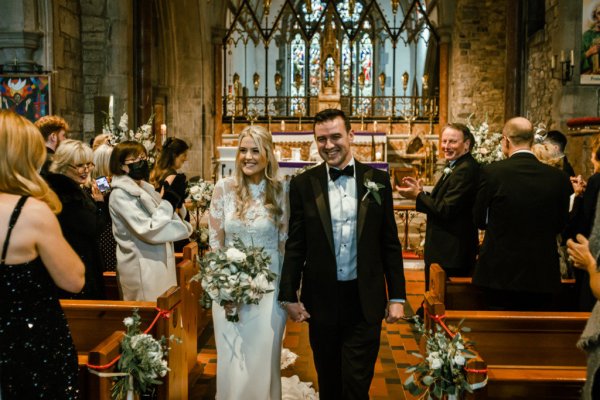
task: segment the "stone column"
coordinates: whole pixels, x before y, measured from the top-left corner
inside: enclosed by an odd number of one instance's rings
[[[36,59],[36,52],[40,49],[41,39],[44,35],[40,25],[40,14],[45,14],[45,8],[38,9],[38,4],[45,4],[34,0],[6,0],[2,2],[2,18],[0,18],[0,64],[2,64],[4,72],[32,72],[43,69]]]

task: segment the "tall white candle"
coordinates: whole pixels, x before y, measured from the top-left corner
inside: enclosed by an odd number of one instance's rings
[[[167,125],[163,123],[160,127],[161,129],[161,144],[164,144],[166,140],[167,136]]]
[[[572,66],[576,65],[575,64],[574,49],[573,51],[573,48],[570,52],[570,65]]]
[[[556,55],[552,55],[551,58],[551,68],[553,71],[556,67]]]
[[[377,132],[377,126],[378,122],[376,121],[374,121],[373,124],[373,132]]]
[[[280,127],[281,131],[285,131],[285,121],[282,120],[280,124]]]
[[[565,51],[563,50],[561,50],[560,57],[560,62],[564,62],[565,60]]]

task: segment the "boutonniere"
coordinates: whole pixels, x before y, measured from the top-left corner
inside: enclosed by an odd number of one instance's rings
[[[364,186],[366,187],[367,191],[361,200],[361,202],[365,200],[370,193],[378,204],[379,205],[381,205],[381,197],[379,193],[380,188],[381,189],[385,187],[383,186],[385,185],[374,182],[367,178],[366,180],[365,178]]]
[[[444,175],[448,175],[452,172],[452,168],[450,167],[446,167],[443,171]]]

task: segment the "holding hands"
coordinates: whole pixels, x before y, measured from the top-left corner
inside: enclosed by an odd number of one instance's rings
[[[302,302],[298,302],[296,303],[285,303],[283,308],[287,311],[289,318],[296,322],[304,322],[310,318],[310,314],[306,310]]]
[[[401,195],[406,198],[411,199],[416,199],[416,198],[420,192],[423,192],[423,179],[417,179],[413,177],[404,177],[402,180],[402,186],[396,186],[396,188]]]

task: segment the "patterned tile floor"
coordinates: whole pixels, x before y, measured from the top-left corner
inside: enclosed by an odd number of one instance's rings
[[[408,352],[417,351],[418,347],[411,330],[410,324],[403,322],[391,325],[383,325],[380,350],[375,369],[375,375],[370,391],[370,398],[374,400],[395,399],[411,399],[415,398],[403,390],[402,383],[407,377],[405,370],[408,366],[420,361]],[[282,371],[283,376],[298,375],[302,381],[314,382],[316,388],[316,375],[312,359],[312,354],[308,341],[308,325],[288,322],[283,345],[300,356],[295,364]],[[216,352],[211,328],[207,330],[204,337],[199,338],[199,347],[198,362],[204,364],[204,373],[190,390],[190,399],[197,400],[214,399],[215,395],[216,375]],[[423,271],[416,269],[405,269],[408,301],[412,310],[416,310],[420,305],[424,291]]]

